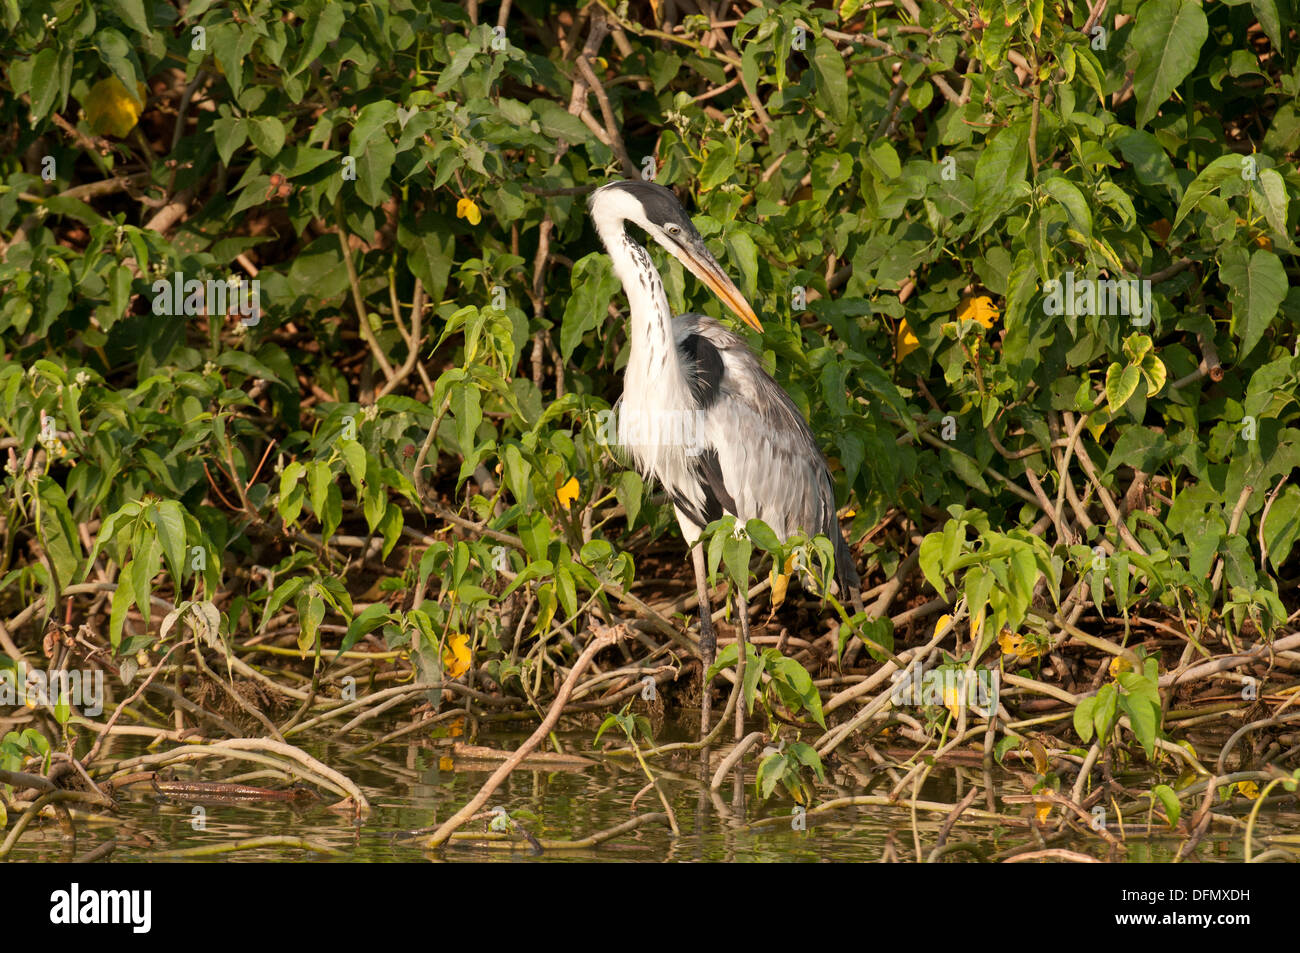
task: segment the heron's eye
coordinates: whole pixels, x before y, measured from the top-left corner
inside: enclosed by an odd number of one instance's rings
[[[681,229],[678,225],[670,224],[665,228],[668,234],[675,237],[681,235]]]

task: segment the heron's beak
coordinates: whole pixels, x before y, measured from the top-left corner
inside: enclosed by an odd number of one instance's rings
[[[740,291],[709,252],[703,248],[685,247],[679,258],[686,267],[700,280],[713,291],[722,302],[747,325],[760,332],[764,331],[753,309]]]

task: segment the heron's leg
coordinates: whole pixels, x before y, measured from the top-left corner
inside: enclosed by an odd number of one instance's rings
[[[711,618],[712,613],[707,582],[707,571],[703,546],[698,544],[691,549],[697,586],[700,620],[700,649],[703,664],[701,682],[701,739],[707,736],[710,729],[711,701],[711,685],[705,675],[716,658],[716,637]]]
[[[739,626],[738,657],[736,677],[743,688],[749,635],[746,586],[742,585],[736,589],[736,598]],[[743,690],[736,706],[735,725],[735,736],[738,743],[744,738],[744,696]]]

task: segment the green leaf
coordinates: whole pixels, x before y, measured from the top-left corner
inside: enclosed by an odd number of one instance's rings
[[[1105,393],[1112,414],[1118,413],[1134,395],[1142,378],[1140,367],[1130,365],[1126,367],[1114,362],[1108,369],[1105,382]]]
[[[385,128],[387,124],[398,120],[397,104],[387,99],[367,104],[357,113],[356,120],[349,138],[349,151],[355,155],[363,151],[373,137],[385,135]]]
[[[1200,4],[1192,0],[1148,0],[1138,7],[1135,26],[1129,42],[1140,54],[1140,61],[1134,73],[1133,88],[1137,103],[1136,127],[1146,126],[1196,65],[1202,47],[1208,35],[1208,23]]]
[[[1241,175],[1243,168],[1243,157],[1234,153],[1218,157],[1202,170],[1188,187],[1181,201],[1172,227],[1175,231],[1187,215],[1207,197],[1219,189],[1226,180],[1232,177]]]
[[[129,573],[124,569],[118,582],[121,586],[124,577],[131,587],[134,600],[146,626],[150,623],[151,609],[152,579],[158,573],[161,548],[155,531],[148,527],[138,527],[135,550]]]
[[[310,16],[303,18],[303,33],[305,41],[295,64],[288,74],[290,78],[300,73],[318,58],[328,44],[338,39],[345,20],[345,13],[343,4],[327,2],[317,7]]]
[[[454,54],[451,61],[442,71],[434,91],[436,95],[441,95],[452,89],[461,75],[465,72],[475,55],[479,54],[479,49],[473,42],[457,37],[463,44]],[[578,139],[585,138],[585,126],[584,131]]]
[[[1120,705],[1128,715],[1134,735],[1142,746],[1149,759],[1155,756],[1155,743],[1159,717],[1159,703],[1153,706],[1146,697],[1132,693],[1125,693],[1120,695],[1118,700]],[[1120,676],[1122,685],[1126,676],[1141,678],[1132,672],[1123,672]]]
[[[316,238],[298,253],[289,267],[288,282],[290,289],[297,294],[319,299],[329,299],[342,294],[348,287],[348,275],[343,261],[338,236],[331,234]]]
[[[58,63],[58,50],[51,46],[36,53],[30,61],[30,72],[31,116],[33,120],[44,119],[50,111],[59,90],[59,85],[56,75]]]
[[[387,180],[396,156],[395,145],[385,136],[375,136],[368,142],[364,151],[356,157],[356,180],[354,184],[359,198],[371,206],[379,206],[387,199],[390,193]]]
[[[143,0],[109,0],[111,7],[126,24],[138,32],[147,36],[151,33],[151,29]]]
[[[1269,225],[1275,232],[1284,237],[1288,235],[1287,224],[1289,199],[1283,177],[1274,169],[1264,169],[1259,171],[1258,182],[1262,199],[1261,208]]]
[[[224,164],[229,165],[235,152],[245,141],[248,137],[249,125],[245,119],[230,117],[222,117],[212,123],[211,129],[218,154]]]
[[[781,545],[779,537],[766,523],[756,518],[748,520],[745,526],[746,532],[756,545],[765,552],[771,553],[779,550]]]
[[[1220,277],[1229,288],[1229,299],[1233,310],[1231,324],[1232,332],[1241,338],[1239,355],[1244,358],[1259,341],[1275,317],[1289,287],[1285,269],[1277,255],[1265,249],[1256,249],[1249,257],[1244,249],[1233,245],[1220,255]]]
[[[81,544],[75,521],[71,515],[63,488],[52,477],[42,474],[36,481],[37,495],[40,501],[40,538],[57,578],[57,584],[60,589],[71,584],[76,578],[81,558]]]
[[[724,542],[724,558],[729,575],[732,580],[737,587],[743,587],[747,591],[750,572],[749,565],[753,547],[753,543],[747,536],[739,538],[731,535],[727,535]]]
[[[811,676],[799,662],[791,658],[780,658],[771,668],[773,676],[784,680],[810,716],[825,730],[825,726],[820,696]]]
[[[1171,829],[1176,827],[1181,814],[1181,804],[1175,792],[1168,784],[1158,784],[1152,790],[1152,795],[1161,802],[1169,821]]]
[[[299,593],[308,582],[307,577],[297,576],[280,583],[273,592],[265,605],[259,625],[258,631],[261,632],[278,611],[291,599]]]
[[[536,512],[531,517],[521,519],[516,528],[524,548],[530,559],[535,560],[544,560],[552,536],[552,532],[549,520],[544,513]]]
[[[746,662],[742,692],[742,698],[746,711],[752,713],[754,709],[754,704],[757,694],[757,689],[764,673],[764,667],[754,647],[747,642],[745,646],[746,654]]]
[[[1096,696],[1090,696],[1076,704],[1073,715],[1073,722],[1076,732],[1084,743],[1090,742],[1094,733],[1094,723],[1096,703]]]
[[[925,578],[940,596],[948,591],[942,574],[944,547],[944,533],[929,533],[922,541],[920,548],[918,562]]]
[[[1118,701],[1118,691],[1113,683],[1107,683],[1100,688],[1096,696],[1093,713],[1094,725],[1099,743],[1104,743],[1108,741],[1116,721]]]
[[[1028,122],[1020,121],[1012,124],[999,132],[983,148],[975,165],[974,180],[976,192],[985,202],[989,202],[1009,187],[1024,181],[1028,162]]]
[[[153,522],[162,551],[173,579],[176,597],[180,599],[186,549],[186,536],[183,509],[177,501],[165,500],[156,504]]]
[[[1167,190],[1170,195],[1177,196],[1182,189],[1168,155],[1155,136],[1143,130],[1129,130],[1115,139],[1123,156],[1133,167],[1136,178],[1143,185]]]
[[[387,605],[383,603],[375,603],[362,610],[350,623],[339,647],[340,652],[348,651],[364,636],[389,620],[391,616]]]
[[[304,489],[300,484],[307,467],[302,463],[295,460],[286,465],[281,474],[277,505],[277,510],[286,526],[293,523],[299,516],[305,495]]]
[[[94,37],[94,44],[98,51],[101,59],[123,84],[131,95],[137,95],[137,83],[142,82],[137,60],[132,46],[120,31],[110,28],[98,31]]]
[[[326,611],[325,601],[317,594],[316,586],[299,595],[297,602],[300,630],[296,641],[300,652],[306,653],[318,647],[320,625],[324,618]]]
[[[104,519],[101,525],[94,544],[88,558],[83,578],[88,575],[100,552],[109,541],[115,539],[118,531],[119,524],[126,520],[132,520],[140,514],[142,507],[140,503],[132,501],[127,503]]]
[[[307,475],[312,509],[319,520],[323,521],[329,488],[333,485],[333,474],[329,465],[322,461],[311,461],[307,466]]]
[[[280,154],[285,142],[286,134],[284,126],[279,119],[272,116],[261,116],[247,121],[247,133],[254,146],[267,157],[273,158]]]
[[[812,62],[817,81],[816,95],[818,104],[838,122],[844,122],[849,116],[849,105],[847,71],[843,59],[834,43],[826,37],[819,36],[816,41]]]
[[[1300,487],[1289,485],[1274,500],[1263,523],[1263,534],[1269,561],[1276,571],[1285,562],[1300,535]]]
[[[345,468],[356,492],[356,496],[359,500],[367,487],[366,472],[366,451],[357,440],[340,440],[339,449],[344,461]]]
[[[561,356],[568,361],[586,333],[608,322],[608,306],[619,287],[618,278],[613,274],[608,256],[601,253],[592,253],[579,260],[573,268],[571,280],[572,291],[563,313],[560,341]]]
[[[1278,7],[1276,0],[1251,0],[1251,5],[1261,28],[1269,39],[1274,50],[1280,52],[1283,48],[1283,32]]]
[[[1054,176],[1040,181],[1041,188],[1053,199],[1065,208],[1075,227],[1085,235],[1092,235],[1092,216],[1087,202],[1082,193],[1073,183],[1061,176]]]
[[[126,582],[126,578],[130,572],[132,567],[129,561],[122,568],[119,574],[119,583],[113,594],[110,612],[110,641],[115,651],[120,645],[125,620],[133,599],[131,588]]]
[[[398,242],[407,252],[407,266],[415,277],[420,279],[431,302],[435,304],[440,302],[446,289],[454,257],[454,235],[440,226],[430,215],[410,229],[403,223],[399,224],[397,234]]]

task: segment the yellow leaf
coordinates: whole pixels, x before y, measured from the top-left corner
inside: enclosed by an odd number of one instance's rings
[[[943,703],[955,718],[959,718],[964,696],[961,686],[956,679],[950,681],[945,679],[943,690]]]
[[[457,207],[457,217],[466,219],[472,225],[476,225],[480,223],[481,219],[481,213],[478,207],[472,199],[464,197],[458,200]]]
[[[1088,423],[1085,428],[1090,432],[1096,441],[1100,442],[1102,434],[1106,427],[1106,421],[1102,421],[1096,424]]]
[[[952,616],[948,614],[945,614],[940,616],[935,625],[932,635],[937,635],[942,628],[952,621]]]
[[[461,634],[456,634],[448,637],[444,646],[442,657],[445,676],[452,679],[460,677],[469,669],[472,659],[468,636]]]
[[[1118,678],[1119,674],[1132,669],[1132,664],[1128,659],[1122,656],[1114,656],[1109,666],[1109,673],[1112,678]]]
[[[774,570],[770,575],[770,584],[773,608],[780,606],[785,600],[793,567],[793,555],[786,558],[782,572],[778,573]]]
[[[454,761],[452,757],[444,755],[439,758],[439,769],[442,771],[450,771],[454,770]]]
[[[1050,761],[1045,747],[1037,740],[1033,738],[1027,738],[1026,743],[1030,750],[1035,766],[1037,773],[1044,776],[1050,771]]]
[[[1257,784],[1252,781],[1242,781],[1236,783],[1237,791],[1249,799],[1252,800],[1258,799],[1260,793]]]
[[[1046,822],[1051,813],[1052,807],[1051,802],[1046,802],[1040,801],[1035,804],[1035,811],[1038,822],[1042,824]]]
[[[557,498],[565,510],[568,511],[572,502],[578,498],[580,485],[576,477],[570,477],[569,480],[557,489]]]
[[[998,638],[998,642],[1004,654],[1014,656],[1019,661],[1028,661],[1036,658],[1043,654],[1043,648],[1019,635],[1005,628]]]
[[[974,320],[987,329],[992,328],[1000,314],[999,310],[993,303],[991,298],[985,294],[964,299],[959,306],[956,315],[958,321],[967,320]]]
[[[143,83],[137,83],[137,96],[133,97],[124,84],[114,75],[98,81],[90,90],[83,104],[87,119],[96,135],[124,138],[136,124],[143,109],[143,105],[147,94]]]
[[[919,340],[910,328],[905,318],[900,323],[897,331],[895,344],[896,350],[896,362],[900,363],[908,355],[919,348]]]

